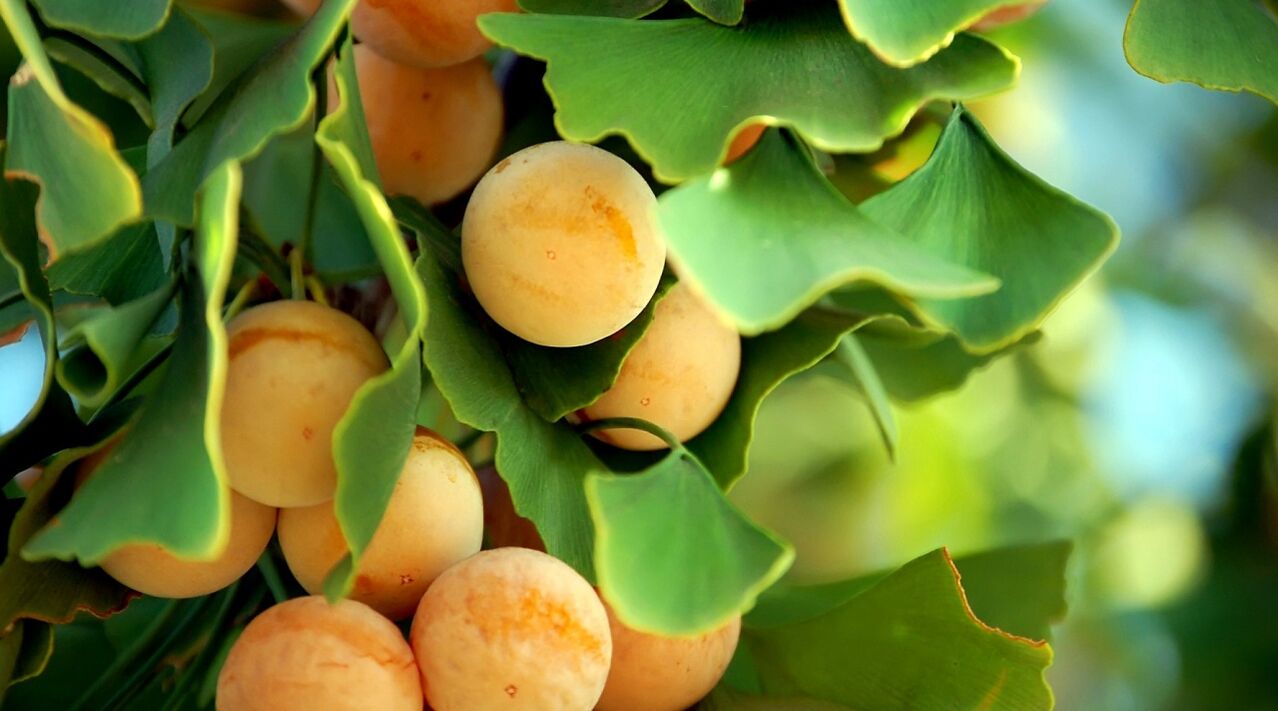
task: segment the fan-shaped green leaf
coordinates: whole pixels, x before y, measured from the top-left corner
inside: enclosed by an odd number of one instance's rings
[[[867,218],[821,175],[801,146],[774,129],[764,134],[758,146],[741,160],[707,178],[699,178],[664,193],[660,199],[660,218],[681,277],[690,282],[744,333],[750,335],[777,328],[832,289],[856,281],[872,281],[902,294],[943,298],[989,293],[999,286],[997,280],[972,269],[945,261]]]
[[[484,327],[494,328],[470,295],[464,292],[456,276],[445,270],[429,248],[418,259],[417,271],[428,293],[429,314],[423,346],[424,360],[442,394],[447,399],[459,421],[474,428],[497,433],[496,468],[509,487],[516,512],[534,522],[548,550],[589,579],[594,578],[592,552],[593,531],[583,485],[587,474],[605,469],[576,432],[564,426],[548,423],[524,404],[497,341]]]
[[[149,223],[139,223],[124,228],[96,245],[78,253],[64,256],[45,270],[51,290],[100,297],[114,305],[121,305],[151,293],[164,283],[166,276],[153,225]]]
[[[37,231],[35,219],[38,190],[33,184],[0,178],[0,272],[6,276],[6,288],[18,288],[13,297],[22,296],[21,300],[0,312],[6,317],[16,314],[22,320],[32,319],[37,323],[44,349],[44,363],[40,392],[32,408],[9,430],[0,434],[0,481],[7,481],[10,476],[42,459],[49,447],[47,434],[67,429],[58,427],[63,421],[78,424],[71,401],[55,384],[55,369],[57,361],[56,325],[49,288],[40,268]],[[4,160],[7,146],[0,141],[0,161]]]
[[[959,300],[914,297],[919,314],[927,324],[954,332],[970,350],[980,353],[1002,349],[1033,331],[1062,299],[1105,260],[1118,244],[1118,229],[1109,217],[1051,186],[1022,168],[1000,150],[971,114],[961,107],[955,110],[927,164],[904,180],[863,203],[860,208],[873,220],[905,235],[909,240],[939,256],[998,277],[1003,284],[995,293]]]
[[[214,75],[213,48],[209,40],[184,10],[176,9],[160,31],[136,45],[141,71],[150,92],[155,121],[147,147],[147,166],[155,166],[169,151],[173,142],[174,131],[183,112],[210,84]]]
[[[95,408],[105,403],[125,381],[127,377],[154,356],[156,347],[138,348],[163,310],[170,304],[174,290],[171,284],[121,306],[105,308],[66,331],[60,346],[64,353],[57,363],[57,377],[62,386],[82,407]]]
[[[785,379],[816,364],[835,349],[843,335],[865,325],[874,317],[810,308],[779,330],[743,340],[741,370],[735,390],[725,410],[708,429],[687,443],[688,448],[698,456],[722,488],[727,489],[745,472],[749,447],[753,435],[755,418],[763,399]]]
[[[1191,82],[1210,89],[1233,91],[1247,90],[1278,104],[1278,19],[1251,0],[1135,0],[1123,40],[1128,61],[1137,72],[1161,82]]]
[[[48,243],[50,260],[96,243],[141,214],[141,194],[137,177],[117,152],[111,132],[99,119],[72,103],[62,90],[23,0],[0,0],[0,14],[27,62],[10,80],[8,96],[8,151],[4,171],[32,178],[43,187],[37,211],[41,237]]]
[[[297,128],[312,114],[315,104],[315,93],[311,76],[329,51],[344,26],[355,0],[327,0],[295,36],[276,50],[231,94],[223,98],[177,146],[148,172],[143,182],[149,214],[184,226],[192,223],[195,190],[209,173],[228,160],[242,160],[256,155],[271,138]]]
[[[138,39],[159,29],[169,14],[172,0],[128,0],[124,2],[104,2],[100,0],[32,0],[47,24],[80,34],[127,39]]]
[[[29,560],[56,558],[92,565],[122,545],[142,541],[157,543],[175,555],[198,559],[211,559],[225,547],[229,535],[230,495],[221,454],[219,413],[226,376],[226,336],[220,312],[234,257],[241,180],[238,165],[229,161],[208,179],[201,198],[200,222],[192,252],[193,265],[182,282],[178,335],[161,380],[119,444],[56,519],[29,542],[22,553]]]
[[[701,463],[684,450],[677,450],[643,473],[624,475],[592,475],[585,483],[595,527],[595,563],[600,590],[615,612],[629,626],[653,633],[688,636],[716,629],[751,608],[759,593],[778,579],[793,562],[794,550],[746,518],[725,496]]]
[[[725,155],[729,138],[748,123],[759,122],[792,126],[814,145],[829,151],[870,151],[903,130],[917,108],[932,99],[964,100],[1006,89],[1018,75],[1019,61],[994,45],[966,34],[927,64],[903,70],[884,65],[864,46],[850,40],[833,3],[809,3],[762,11],[742,27],[726,27],[700,19],[649,21],[546,15],[489,14],[480,18],[480,26],[493,41],[548,62],[546,84],[556,104],[556,126],[566,139],[595,142],[612,133],[626,136],[663,182],[675,182],[711,172]]]
[[[25,619],[53,623],[69,623],[80,611],[103,617],[122,610],[134,594],[99,569],[82,567],[74,562],[50,561],[30,562],[20,555],[21,548],[57,514],[57,509],[70,491],[73,475],[66,472],[90,449],[77,449],[62,453],[46,468],[24,501],[22,508],[14,518],[9,530],[6,556],[0,568],[0,631],[17,621]]]
[[[943,549],[914,560],[825,613],[812,618],[776,626],[756,626],[748,620],[742,636],[766,695],[811,697],[860,709],[1010,709],[1046,709],[1052,707],[1052,694],[1042,675],[1052,660],[1052,650],[1045,642],[1035,642],[991,628],[973,615],[960,584],[958,571]]]
[[[335,74],[341,105],[321,122],[315,139],[353,200],[390,286],[408,334],[400,350],[391,357],[391,369],[362,385],[333,433],[333,451],[338,473],[335,513],[352,553],[351,563],[326,581],[325,591],[335,598],[349,591],[359,559],[378,527],[412,445],[421,386],[421,337],[427,318],[426,297],[389,206],[368,173],[370,152],[348,36],[338,55]]]
[[[971,25],[993,10],[1003,7],[1020,4],[1026,0],[894,0],[889,3],[873,0],[839,0],[844,20],[848,29],[855,38],[865,43],[884,61],[895,66],[910,66],[926,60],[953,42],[957,33]]]
[[[643,17],[663,7],[668,0],[519,0],[518,4],[525,11],[535,13],[610,17],[633,19]]]

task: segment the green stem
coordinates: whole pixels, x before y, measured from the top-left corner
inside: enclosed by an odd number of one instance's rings
[[[284,582],[272,556],[271,550],[266,550],[257,562],[257,566],[265,581],[276,603],[285,602],[289,597]]]
[[[300,248],[295,248],[290,252],[288,257],[290,290],[292,300],[306,300],[306,289],[303,266],[302,251]]]
[[[605,418],[584,423],[577,428],[580,433],[584,434],[599,430],[612,429],[635,429],[643,431],[661,439],[672,451],[684,451],[684,446],[675,436],[668,431],[653,423],[643,419],[627,417],[617,417],[615,418]]]
[[[223,316],[224,322],[228,322],[240,313],[249,300],[254,296],[257,283],[256,279],[251,279],[244,284],[227,307]]]
[[[239,234],[238,247],[238,254],[254,265],[269,278],[282,293],[289,280],[289,265],[272,246],[252,230],[241,229]],[[241,220],[241,225],[246,221]]]
[[[160,638],[177,612],[179,606],[178,601],[174,600],[169,602],[155,618],[135,643],[131,645],[80,696],[69,708],[68,711],[76,711],[92,707],[88,703],[100,692],[111,687],[119,676],[136,665],[152,644]]]
[[[193,661],[188,669],[169,696],[161,711],[171,711],[182,707],[186,696],[194,690],[199,680],[198,672],[204,668],[212,657],[217,655],[220,649],[217,643],[222,633],[235,601],[236,590],[241,582],[237,581],[228,589],[229,593],[215,613],[209,640]]]
[[[208,606],[214,601],[226,595],[226,590],[214,596],[208,596],[191,600],[162,643],[155,647],[145,659],[138,663],[132,673],[99,708],[107,709],[128,708],[128,702],[145,688],[148,677],[157,672],[164,657],[194,622],[199,619]]]

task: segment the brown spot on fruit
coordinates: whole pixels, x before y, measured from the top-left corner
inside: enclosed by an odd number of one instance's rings
[[[494,171],[495,174],[499,174],[509,167],[511,162],[509,158],[506,158],[501,161],[495,166]]]
[[[637,248],[631,224],[626,218],[622,211],[591,187],[587,185],[585,192],[587,198],[591,200],[591,209],[595,214],[604,218],[613,234],[620,244],[624,254],[631,259],[635,259],[637,255]]]
[[[308,426],[303,428],[301,434],[303,439],[309,441],[314,437],[314,432],[312,428]]]
[[[552,261],[556,260],[557,256],[556,252],[552,250],[547,250],[545,254],[546,254],[547,259]]]
[[[412,161],[420,163],[424,157],[422,151],[418,150],[414,150],[410,153],[410,157]]]
[[[646,407],[651,404],[651,397],[643,397],[640,401],[640,405]]]
[[[518,692],[518,688],[513,684],[509,684],[511,685],[506,686],[504,690],[507,695],[511,698],[515,698]]]

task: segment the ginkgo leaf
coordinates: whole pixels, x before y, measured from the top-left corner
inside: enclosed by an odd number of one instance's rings
[[[902,70],[883,64],[864,45],[851,41],[833,4],[811,3],[765,9],[741,27],[727,27],[699,18],[660,21],[550,15],[489,14],[480,18],[480,28],[495,42],[548,62],[545,84],[556,105],[555,123],[561,135],[571,140],[595,142],[611,134],[625,135],[661,181],[673,183],[711,172],[725,156],[730,138],[748,124],[759,122],[792,127],[814,146],[832,152],[872,151],[903,130],[914,112],[929,100],[966,100],[1009,88],[1019,71],[1019,61],[997,46],[966,34],[926,64]]]

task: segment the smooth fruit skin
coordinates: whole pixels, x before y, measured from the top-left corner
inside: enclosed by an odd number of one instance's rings
[[[194,561],[177,558],[156,544],[135,544],[118,549],[100,562],[101,568],[120,583],[147,595],[168,598],[187,598],[210,594],[228,586],[250,570],[267,547],[276,524],[276,509],[259,503],[231,491],[231,511],[230,536],[226,549],[212,561]]]
[[[717,418],[731,397],[740,368],[741,350],[739,334],[728,326],[683,283],[678,283],[657,305],[652,323],[626,359],[613,386],[592,404],[578,413],[581,420],[593,420],[617,417],[635,417],[657,424],[682,441],[687,441],[701,432]],[[596,437],[615,446],[632,450],[651,450],[665,448],[665,444],[655,436],[638,430],[611,429],[593,432]]]
[[[479,553],[443,573],[423,596],[414,619],[410,639],[420,668],[427,701],[434,711],[486,711],[502,709],[513,711],[589,711],[598,700],[608,672],[611,644],[606,612],[590,585],[567,565],[546,554],[519,548],[500,548]]]
[[[359,563],[350,597],[368,605],[394,621],[412,616],[424,591],[447,568],[479,551],[483,538],[483,506],[479,482],[462,454],[450,443],[428,429],[419,427],[403,470],[397,482],[382,520]],[[309,593],[320,594],[325,576],[346,555],[347,547],[334,514],[332,501],[310,507],[281,510],[278,530],[283,551],[292,573]]]
[[[387,58],[406,64],[423,67],[436,67],[456,64],[478,57],[492,45],[481,33],[476,22],[478,16],[491,12],[514,12],[517,8],[515,0],[361,0],[353,12],[351,22],[356,37]]]
[[[657,287],[667,250],[656,218],[656,198],[641,176],[620,158],[593,146],[556,141],[529,147],[502,160],[480,180],[472,195],[463,220],[462,253],[467,279],[482,307],[499,325],[523,339],[545,346],[570,347],[593,343],[620,330],[645,307]]]
[[[345,313],[312,302],[294,300],[273,302],[247,309],[227,326],[229,362],[221,416],[222,446],[231,487],[245,496],[274,507],[311,506],[333,498],[337,473],[332,454],[332,433],[359,387],[389,366],[381,346],[365,328]]]
[[[397,627],[369,607],[351,600],[341,600],[331,606],[320,596],[291,599],[270,608],[251,621],[232,647],[218,678],[216,708],[220,711],[366,711],[420,711],[423,707],[421,686],[411,651]]]
[[[390,193],[410,195],[428,206],[451,199],[473,184],[492,163],[503,133],[502,96],[487,63],[481,58],[450,67],[421,69],[389,61],[361,44],[354,51],[359,88],[376,163],[385,189]],[[329,110],[336,108],[339,100],[330,84]]]
[[[738,644],[741,621],[739,617],[717,630],[692,638],[668,638],[636,631],[620,622],[608,607],[608,613],[613,645],[612,663],[604,691],[596,707],[600,711],[683,711],[708,694],[723,676]]]

